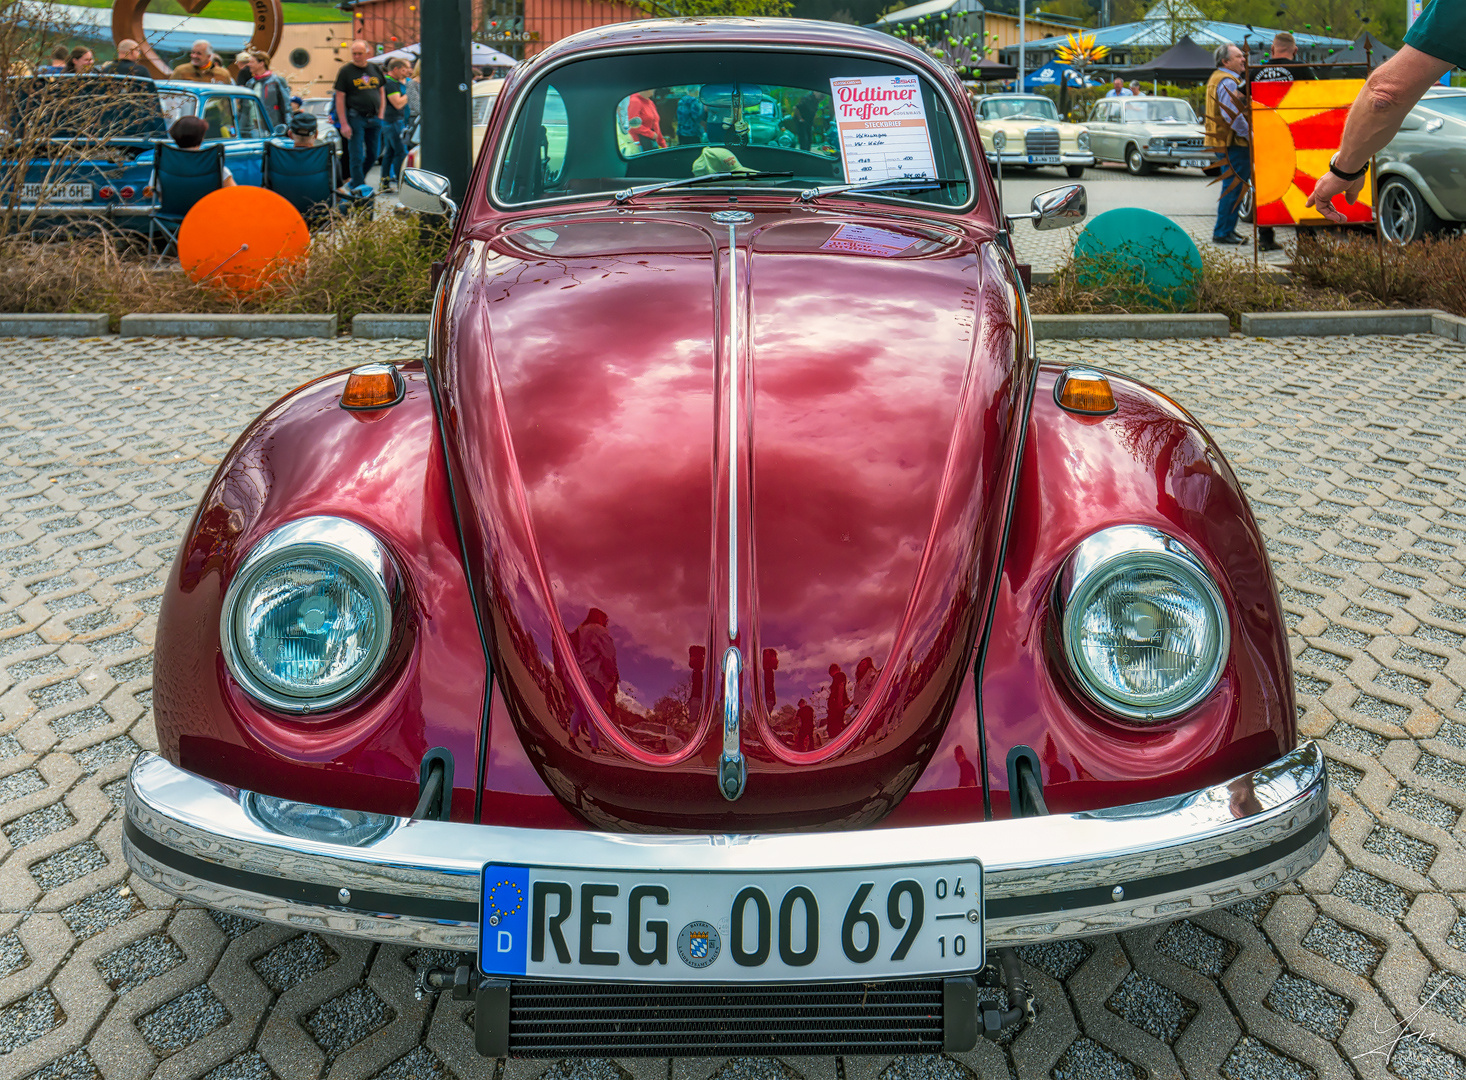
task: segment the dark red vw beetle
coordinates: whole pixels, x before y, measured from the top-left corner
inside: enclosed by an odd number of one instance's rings
[[[424,987],[474,997],[478,1047],[492,1055],[922,1052],[964,1048],[1033,1011],[1011,947],[1178,918],[1277,888],[1314,863],[1327,843],[1326,778],[1318,749],[1298,744],[1286,633],[1262,539],[1237,480],[1205,430],[1166,396],[1111,371],[1043,365],[965,92],[949,70],[898,40],[856,28],[794,21],[704,20],[631,23],[576,35],[515,69],[498,101],[441,279],[425,359],[328,375],[286,396],[248,427],[217,473],[180,547],[159,615],[154,699],[160,748],[131,770],[126,856],[147,881],[197,903],[322,932],[459,950],[462,964],[423,973]],[[440,176],[408,171],[402,199],[419,210],[456,213]],[[1035,225],[1067,224],[1084,214],[1083,189],[1063,188],[1035,199]]]

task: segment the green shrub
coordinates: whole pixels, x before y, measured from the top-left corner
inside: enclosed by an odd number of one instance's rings
[[[1399,304],[1420,308],[1440,308],[1466,317],[1466,234],[1442,235],[1400,247],[1386,242],[1381,247],[1371,234],[1353,230],[1345,233],[1324,232],[1307,234],[1298,245],[1294,263],[1295,273],[1308,285],[1378,304]],[[1384,265],[1381,275],[1381,249]]]

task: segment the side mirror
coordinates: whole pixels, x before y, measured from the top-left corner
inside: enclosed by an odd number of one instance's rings
[[[288,133],[287,125],[283,123],[279,123],[274,126],[272,133],[273,137],[281,138],[285,137]]]
[[[450,184],[446,177],[421,169],[407,168],[402,170],[398,192],[399,201],[409,209],[417,212],[437,215],[448,214],[450,218],[456,216],[458,206],[449,196]]]
[[[1075,184],[1058,187],[1041,193],[1033,197],[1030,214],[1009,215],[1010,222],[1023,219],[1032,220],[1035,228],[1039,230],[1047,230],[1069,226],[1081,221],[1087,216],[1087,195],[1084,186]]]

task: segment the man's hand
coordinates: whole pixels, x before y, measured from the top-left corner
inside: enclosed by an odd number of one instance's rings
[[[1351,107],[1344,127],[1337,161],[1341,171],[1352,172],[1386,146],[1423,93],[1453,66],[1449,63],[1404,44],[1399,52],[1375,69]],[[1306,206],[1313,207],[1330,220],[1340,224],[1346,220],[1344,214],[1331,204],[1335,195],[1344,194],[1348,203],[1355,203],[1362,189],[1365,178],[1346,182],[1330,172],[1325,172],[1306,201]]]
[[[344,140],[348,140],[352,137],[352,130],[348,122],[343,121],[340,126],[340,131]]]
[[[1347,219],[1345,213],[1333,205],[1333,200],[1338,194],[1343,194],[1347,203],[1355,204],[1369,175],[1367,174],[1353,181],[1344,181],[1327,170],[1318,181],[1306,202],[1307,206],[1314,207],[1326,218],[1336,223],[1344,223]]]

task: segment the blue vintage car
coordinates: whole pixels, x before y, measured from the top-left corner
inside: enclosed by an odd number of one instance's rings
[[[226,163],[238,184],[261,185],[265,142],[273,135],[260,102],[251,90],[235,86],[105,75],[23,78],[10,96],[15,106],[0,140],[0,175],[0,200],[10,205],[21,164],[10,156],[19,151],[27,155],[13,228],[38,228],[83,219],[104,218],[123,228],[145,232],[154,201],[151,185],[154,142],[167,139],[167,127],[184,115],[199,115],[209,124],[204,145],[223,144]]]

